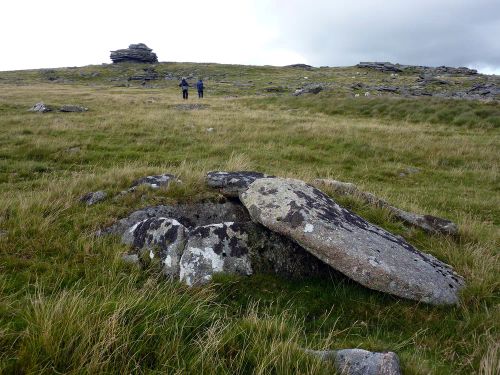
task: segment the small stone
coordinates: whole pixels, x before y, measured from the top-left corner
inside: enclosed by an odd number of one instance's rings
[[[140,186],[144,185],[154,189],[158,189],[162,186],[167,186],[173,181],[180,182],[177,177],[171,174],[163,174],[157,175],[147,176],[134,181],[128,191],[134,191]]]
[[[28,110],[34,112],[44,113],[52,111],[52,109],[47,106],[42,102],[38,102],[40,103],[37,103],[32,107]]]
[[[106,192],[102,191],[98,191],[94,192],[91,192],[87,193],[80,197],[80,201],[90,206],[97,203],[102,201],[106,198],[107,194]]]
[[[232,172],[216,171],[207,172],[207,176],[206,178],[208,186],[219,189],[222,194],[229,197],[238,197],[240,193],[246,190],[250,184],[256,180],[256,179],[273,177],[259,172],[249,171],[236,171]]]
[[[84,112],[88,111],[88,108],[82,106],[76,105],[64,105],[60,107],[59,111],[62,112]]]

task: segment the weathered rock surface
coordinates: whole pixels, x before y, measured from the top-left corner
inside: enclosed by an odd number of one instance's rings
[[[295,64],[287,65],[284,67],[297,68],[308,70],[312,70],[313,68],[313,66],[306,64],[300,63]]]
[[[249,256],[248,234],[243,230],[243,226],[237,223],[227,222],[222,223],[213,224],[196,228],[190,232],[188,242],[180,260],[180,272],[179,279],[189,286],[205,284],[212,279],[213,274],[222,272],[228,274],[251,275],[253,272]]]
[[[29,111],[43,113],[52,111],[52,109],[44,104],[43,102],[38,102],[40,103],[37,103],[30,108]]]
[[[425,74],[438,75],[476,75],[478,70],[471,69],[464,67],[453,67],[441,66],[437,67],[419,66],[409,65],[395,64],[388,62],[361,62],[355,66],[359,68],[367,68],[376,70],[384,72],[393,72],[397,73],[405,71],[405,70],[417,72]]]
[[[167,186],[170,182],[174,181],[179,182],[176,176],[169,174],[163,174],[161,175],[156,175],[148,176],[135,180],[130,187],[129,191],[133,191],[139,187],[139,186],[144,185],[154,189],[158,189],[162,186]]]
[[[371,352],[361,349],[345,349],[341,350],[331,350],[325,351],[305,350],[306,353],[316,356],[325,361],[330,361],[334,362],[335,367],[338,372],[343,375],[399,375],[401,374],[398,356],[393,352]]]
[[[398,65],[387,62],[361,62],[355,66],[362,68],[368,68],[384,72],[402,72],[402,70]]]
[[[180,271],[179,262],[185,246],[188,232],[187,228],[174,219],[162,217],[151,218],[138,222],[125,232],[122,237],[122,241],[127,244],[132,245],[140,254],[139,258],[149,258],[152,262],[156,257],[161,263],[162,272],[173,279],[177,279]]]
[[[127,217],[120,219],[112,225],[98,232],[98,235],[114,234],[121,236],[130,228],[139,222],[149,218],[167,217],[177,220],[186,227],[190,229],[199,226],[230,221],[235,222],[249,222],[250,218],[246,209],[240,204],[228,201],[223,203],[211,202],[204,202],[187,204],[163,205],[149,207],[133,212]]]
[[[433,304],[454,304],[458,302],[458,293],[464,284],[463,279],[453,272],[452,268],[430,255],[420,252],[411,245],[390,233],[370,223],[348,210],[341,207],[326,195],[317,189],[298,180],[275,178],[268,178],[255,180],[244,193],[240,193],[240,199],[247,208],[253,220],[262,224],[271,230],[291,238],[316,257],[352,279],[369,288],[406,298]]]
[[[137,44],[131,44],[128,49],[122,49],[111,51],[110,57],[113,63],[127,62],[150,63],[155,63],[159,61],[156,54],[151,51],[153,50],[142,43]]]
[[[367,203],[374,206],[387,209],[398,219],[413,226],[418,227],[429,233],[439,233],[454,236],[458,235],[458,228],[456,224],[449,220],[429,215],[423,215],[405,211],[394,206],[370,193],[361,191],[353,184],[330,179],[315,179],[314,182],[320,184],[331,187],[337,192],[344,195],[353,195],[362,199]],[[417,173],[418,169],[407,168],[407,173]]]
[[[246,190],[250,184],[257,179],[264,178],[273,177],[259,172],[249,171],[238,171],[232,172],[216,171],[212,171],[207,173],[206,179],[208,186],[219,189],[222,194],[229,197],[238,197],[240,193]]]
[[[88,111],[88,108],[82,106],[76,105],[64,105],[60,107],[59,111],[62,112],[84,112]]]
[[[293,94],[295,96],[299,96],[305,94],[317,94],[322,91],[323,91],[325,87],[323,85],[319,84],[310,84],[296,90]]]
[[[83,203],[87,204],[89,206],[97,203],[104,200],[107,196],[106,192],[102,191],[97,191],[95,192],[91,192],[87,193],[80,197],[80,201]]]

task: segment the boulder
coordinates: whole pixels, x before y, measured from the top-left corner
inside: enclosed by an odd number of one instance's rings
[[[306,353],[313,355],[324,361],[332,361],[337,371],[343,375],[400,375],[401,373],[398,356],[393,352],[372,352],[361,349],[344,349],[342,350],[327,350],[323,351],[309,350],[305,350]]]
[[[264,178],[273,177],[259,172],[249,171],[238,171],[232,172],[216,171],[212,171],[207,173],[206,179],[208,186],[219,189],[222,194],[228,197],[238,197],[240,193],[246,190],[250,184],[257,179]]]
[[[30,108],[29,111],[43,113],[52,111],[52,109],[44,104],[43,102],[38,102],[40,103],[37,103]]]
[[[134,181],[128,191],[134,191],[140,186],[144,185],[154,189],[158,189],[162,186],[167,186],[170,182],[174,181],[179,182],[176,176],[169,174],[164,174],[160,175],[155,175],[143,177]]]
[[[315,179],[313,182],[319,184],[333,188],[338,194],[357,196],[367,203],[377,207],[386,209],[392,213],[396,218],[404,222],[413,226],[418,227],[429,233],[436,234],[438,233],[448,235],[454,236],[458,235],[458,228],[456,224],[449,220],[429,215],[423,215],[406,211],[391,205],[383,199],[377,197],[371,193],[359,190],[355,184],[330,179]],[[405,170],[408,173],[418,173],[419,169],[410,167]]]
[[[159,61],[156,54],[152,52],[152,49],[148,48],[144,43],[140,43],[138,44],[131,44],[128,49],[122,49],[111,51],[110,57],[113,63],[129,62],[142,63],[155,63]]]
[[[249,256],[248,234],[243,229],[241,224],[229,222],[221,223],[198,227],[190,232],[186,247],[180,260],[180,272],[179,277],[182,282],[189,286],[205,284],[211,280],[213,274],[222,272],[228,274],[251,275],[253,272]]]
[[[82,106],[76,105],[64,105],[60,107],[59,111],[62,112],[84,112],[88,111],[88,108]]]
[[[107,196],[106,192],[102,191],[98,191],[94,192],[90,192],[85,194],[80,197],[80,201],[90,206],[104,200]]]
[[[162,270],[165,275],[175,280],[177,279],[180,271],[179,263],[184,250],[188,232],[187,228],[174,219],[162,217],[151,218],[138,222],[124,233],[122,237],[123,242],[131,245],[138,250],[141,259],[146,258],[153,262],[155,258],[160,261]]]
[[[273,178],[255,180],[246,191],[240,193],[240,199],[248,210],[253,220],[264,225],[271,230],[291,238],[313,255],[350,278],[369,288],[401,297],[433,304],[456,304],[458,300],[458,293],[464,284],[463,279],[454,272],[451,267],[441,262],[432,256],[421,252],[408,243],[383,229],[372,224],[350,211],[340,206],[329,197],[317,189],[301,181],[291,179]]]
[[[299,96],[305,94],[317,94],[323,90],[324,86],[320,84],[310,84],[296,90],[293,94],[295,96]]]

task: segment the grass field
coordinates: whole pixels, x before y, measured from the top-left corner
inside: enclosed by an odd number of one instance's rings
[[[306,355],[301,348],[326,349],[359,347],[376,351],[393,350],[400,356],[403,374],[495,374],[500,371],[499,300],[500,195],[499,172],[500,138],[500,106],[497,102],[388,98],[347,98],[338,92],[324,92],[316,96],[260,95],[259,81],[293,88],[300,80],[292,70],[278,68],[171,64],[159,67],[183,76],[194,70],[208,77],[206,97],[202,102],[193,96],[187,104],[203,103],[199,109],[185,106],[174,80],[147,87],[115,85],[111,78],[124,75],[128,67],[89,67],[47,71],[0,72],[0,373],[21,373],[332,374],[333,367]],[[287,280],[271,275],[244,277],[218,276],[210,286],[192,289],[163,280],[154,269],[143,271],[122,262],[119,255],[128,249],[116,238],[94,236],[95,231],[146,205],[218,198],[217,193],[205,187],[204,176],[209,170],[252,170],[309,181],[329,177],[354,183],[401,208],[448,218],[459,225],[460,235],[456,238],[425,234],[392,219],[388,212],[327,191],[333,198],[369,220],[406,238],[411,244],[449,264],[466,279],[467,286],[457,307],[432,307],[371,291],[345,278]],[[175,173],[184,183],[153,191],[141,189],[129,195],[113,198],[136,178],[157,173]],[[26,110],[41,100],[50,105],[81,104],[90,109],[84,113],[33,113]],[[354,73],[347,68],[308,72],[310,78],[332,82],[348,78]],[[104,189],[109,195],[103,203],[88,208],[77,201],[83,193]],[[234,82],[253,81],[254,86],[235,86]],[[418,168],[418,173],[404,174],[407,168]],[[377,80],[379,72],[364,79]],[[46,75],[57,76],[49,82]]]

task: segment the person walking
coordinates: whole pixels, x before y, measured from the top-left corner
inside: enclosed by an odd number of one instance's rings
[[[204,85],[202,79],[200,78],[197,83],[197,87],[198,95],[199,98],[203,98]]]
[[[188,91],[189,85],[186,79],[186,77],[182,77],[182,79],[179,85],[180,88],[181,86],[182,91],[183,99],[187,100],[188,98]]]

